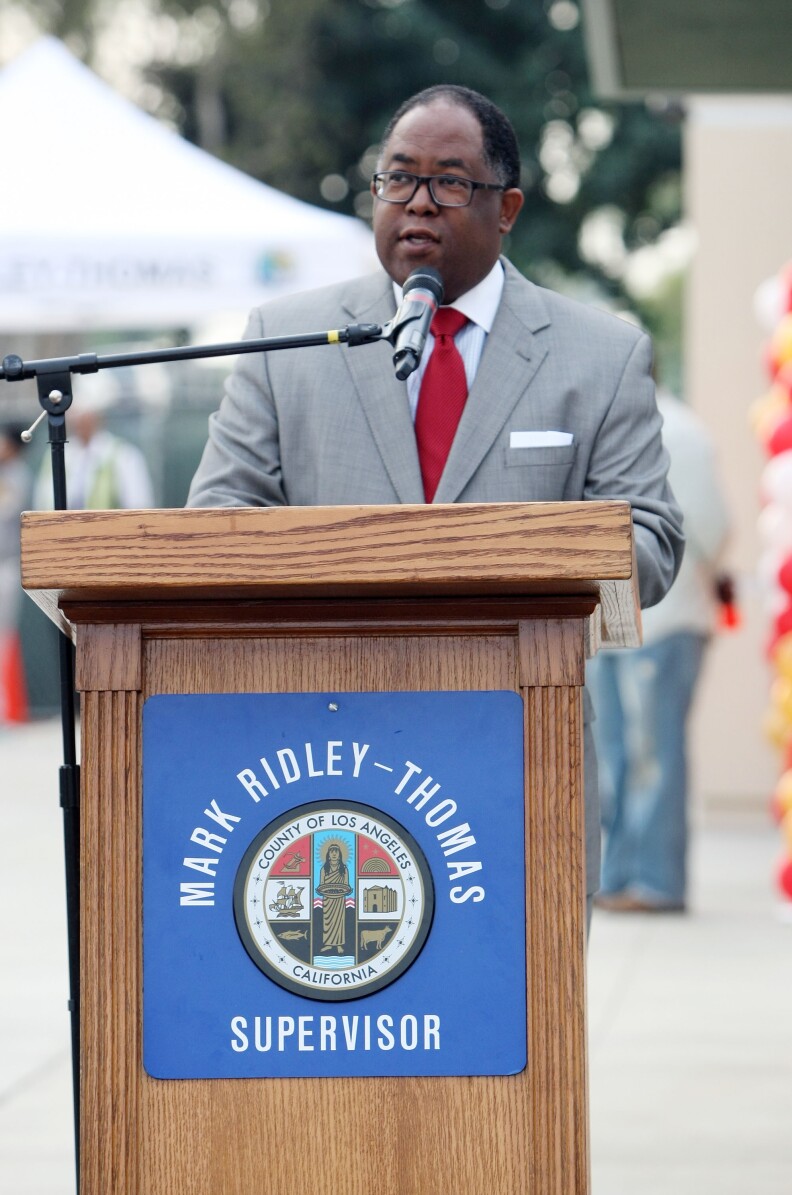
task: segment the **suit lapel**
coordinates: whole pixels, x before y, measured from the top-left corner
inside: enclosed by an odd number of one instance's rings
[[[479,365],[434,501],[448,503],[456,501],[491,448],[512,411],[531,383],[548,350],[533,334],[550,323],[549,316],[536,288],[525,279],[506,261],[506,280],[502,300]]]
[[[424,497],[414,431],[405,384],[395,378],[392,363],[392,347],[385,341],[343,350],[350,373],[385,468],[401,503],[422,503]],[[352,322],[385,324],[396,313],[391,280],[383,273],[374,277],[345,305]]]

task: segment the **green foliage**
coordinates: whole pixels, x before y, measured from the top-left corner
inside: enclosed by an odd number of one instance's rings
[[[652,337],[655,356],[655,372],[658,382],[678,395],[684,395],[684,382],[681,356],[682,324],[684,305],[684,275],[677,273],[668,276],[649,299],[645,299],[640,305],[640,312],[644,325]]]
[[[618,277],[581,257],[577,234],[588,212],[612,204],[624,213],[624,241],[628,249],[649,243],[679,219],[680,136],[678,122],[669,111],[652,111],[645,104],[603,105],[590,94],[581,27],[576,21],[574,0],[151,0],[153,20],[164,13],[185,30],[211,16],[216,25],[201,54],[153,58],[146,72],[176,102],[184,135],[261,180],[311,203],[365,216],[369,208],[368,179],[372,164],[363,151],[376,144],[389,117],[402,100],[424,87],[441,82],[463,83],[487,94],[507,112],[514,123],[523,154],[526,204],[508,246],[509,255],[530,275],[589,279],[616,297],[622,292]],[[68,0],[58,11],[58,32],[79,31],[90,46],[90,14],[102,0]]]

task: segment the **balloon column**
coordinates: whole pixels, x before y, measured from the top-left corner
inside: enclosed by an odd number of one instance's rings
[[[751,408],[752,425],[769,458],[761,476],[759,534],[762,547],[759,568],[770,624],[768,655],[774,673],[764,728],[766,736],[779,752],[781,773],[771,800],[772,812],[781,829],[783,850],[777,873],[777,882],[781,895],[792,902],[792,262],[775,279],[769,280],[757,295],[757,306],[771,334],[765,350],[765,364],[769,379],[769,389]]]

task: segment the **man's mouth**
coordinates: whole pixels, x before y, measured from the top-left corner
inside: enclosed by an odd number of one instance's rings
[[[427,245],[437,243],[438,238],[432,233],[426,230],[417,228],[406,229],[399,237],[399,240],[408,244],[416,246]]]

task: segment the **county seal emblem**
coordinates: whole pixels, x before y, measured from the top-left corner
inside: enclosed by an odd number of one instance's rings
[[[287,990],[317,1000],[338,1001],[358,998],[390,985],[415,961],[427,940],[434,910],[434,891],[431,873],[423,852],[409,833],[389,815],[363,804],[341,801],[307,803],[282,813],[259,832],[246,851],[237,872],[234,889],[234,912],[238,933],[250,958],[268,978]]]

